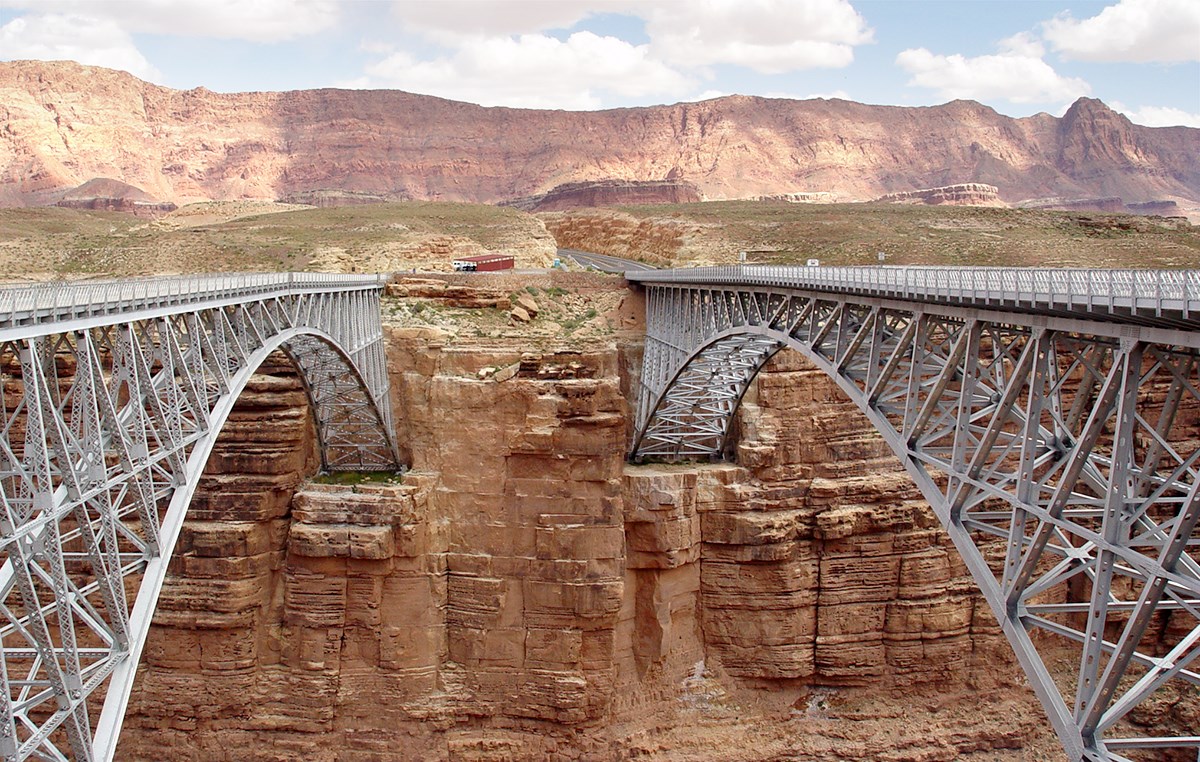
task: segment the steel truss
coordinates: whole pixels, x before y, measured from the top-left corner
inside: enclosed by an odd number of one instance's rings
[[[795,348],[831,376],[877,427],[922,490],[988,601],[1071,760],[1119,760],[1164,748],[1200,749],[1196,727],[1162,738],[1130,719],[1181,696],[1200,697],[1200,537],[1200,326],[1159,310],[1144,320],[1135,313],[1098,322],[1048,310],[1028,313],[744,283],[721,285],[718,278],[691,285],[681,270],[678,277],[627,275],[647,283],[647,333],[633,458],[713,457],[725,453],[731,420],[751,380],[782,347]],[[1067,643],[1077,655],[1069,669],[1050,669],[1038,651],[1051,643],[1059,656]]]
[[[111,760],[139,658],[186,509],[217,436],[243,387],[267,356],[280,349],[294,361],[312,404],[325,469],[397,469],[400,461],[393,441],[379,307],[382,284],[377,278],[295,275],[148,280],[0,291],[0,312],[9,316],[0,326],[0,370],[4,371],[0,435],[0,647],[0,760]]]

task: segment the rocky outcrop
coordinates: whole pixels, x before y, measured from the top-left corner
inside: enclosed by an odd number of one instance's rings
[[[1105,198],[1049,199],[1028,200],[1020,204],[1021,208],[1072,211],[1095,211],[1113,213],[1122,213],[1127,211],[1127,207],[1120,197],[1109,197]]]
[[[1177,202],[1168,200],[1158,200],[1138,203],[1131,203],[1126,205],[1126,209],[1134,213],[1139,214],[1171,216],[1176,216],[1181,214],[1181,210]]]
[[[877,432],[823,374],[794,353],[784,352],[770,362],[743,403],[737,461],[754,477],[745,480],[741,499],[706,518],[705,570],[722,563],[737,573],[713,576],[713,595],[704,600],[706,623],[732,635],[720,641],[739,674],[749,677],[803,677],[823,686],[871,685],[878,689],[925,684],[952,685],[973,672],[973,661],[982,652],[996,657],[1005,651],[995,625],[951,544],[917,489]],[[737,590],[756,578],[760,595],[750,607]],[[764,644],[754,629],[735,626],[749,618],[758,623],[757,631],[786,635]]]
[[[1141,215],[1172,216],[1181,215],[1181,210],[1177,202],[1170,200],[1160,200],[1126,204],[1120,197],[1108,197],[1106,198],[1090,198],[1070,199],[1054,198],[1025,200],[1017,205],[1022,208],[1033,209],[1073,211],[1093,211],[1117,214],[1126,213]]]
[[[502,288],[491,288],[481,285],[454,285],[438,279],[414,276],[406,276],[386,286],[385,292],[387,296],[409,299],[416,299],[432,301],[444,306],[469,309],[492,308],[507,308],[510,303],[510,290]]]
[[[125,212],[141,217],[154,217],[174,211],[177,207],[174,203],[157,201],[140,189],[122,182],[106,178],[94,178],[66,192],[56,205],[60,207],[91,210]]]
[[[359,193],[334,189],[314,189],[290,193],[279,199],[280,203],[297,204],[325,208],[371,204],[409,200],[405,198],[371,193]]]
[[[702,197],[694,185],[676,180],[642,181],[601,180],[593,182],[569,183],[557,186],[546,193],[533,197],[513,200],[506,204],[522,210],[532,212],[557,211],[588,207],[601,207],[622,205],[691,203],[701,201]]]
[[[669,266],[685,249],[692,226],[676,220],[642,219],[620,212],[607,210],[572,213],[551,213],[540,216],[546,227],[553,236],[559,248],[580,250],[639,260],[660,266]]]
[[[162,590],[117,755],[129,759],[162,759],[162,737],[210,736],[222,730],[248,728],[302,728],[313,721],[323,692],[310,675],[289,673],[285,621],[289,602],[283,593],[283,581],[291,575],[287,553],[292,495],[302,479],[317,469],[315,442],[304,391],[286,359],[278,355],[247,387],[228,420],[193,499]],[[199,758],[216,747],[181,740],[175,758]],[[293,703],[279,699],[298,691],[309,699]]]
[[[612,345],[584,351],[528,352],[528,348],[450,344],[436,328],[390,330],[390,366],[400,437],[415,466],[400,485],[295,485],[315,467],[303,394],[293,377],[262,375],[244,397],[222,439],[189,517],[156,620],[118,754],[123,759],[489,760],[714,757],[731,743],[760,756],[783,753],[809,758],[949,760],[984,751],[994,760],[1047,738],[1033,697],[1017,698],[1011,659],[944,538],[895,462],[832,384],[792,357],[782,356],[767,369],[742,411],[739,465],[624,465],[627,414],[619,371],[627,362]],[[953,706],[957,696],[1004,704],[997,723],[907,705],[922,690],[933,706]]]
[[[875,200],[881,203],[904,203],[938,205],[1006,206],[999,197],[999,189],[994,186],[981,183],[961,183],[947,186],[888,194]]]
[[[782,201],[790,203],[832,203],[837,199],[833,193],[825,191],[818,191],[814,192],[795,192],[775,194],[759,196],[756,200],[763,201]]]
[[[74,64],[23,61],[0,63],[0,199],[28,204],[51,203],[65,190],[95,176],[117,178],[165,201],[286,197],[330,190],[358,197],[495,202],[541,195],[562,184],[664,178],[693,185],[706,199],[750,198],[818,187],[848,201],[872,199],[893,192],[967,182],[996,185],[1005,201],[1053,196],[1071,198],[1119,196],[1129,203],[1168,198],[1200,202],[1200,161],[1196,128],[1150,128],[1134,125],[1096,100],[1081,99],[1060,119],[1044,114],[1014,120],[969,100],[925,108],[871,106],[838,100],[801,101],[732,96],[694,103],[592,112],[572,112],[487,108],[394,91],[317,90],[276,93],[221,94],[198,88],[181,92],[149,84],[124,73]]]

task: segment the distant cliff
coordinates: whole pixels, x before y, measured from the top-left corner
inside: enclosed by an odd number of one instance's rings
[[[568,183],[556,187],[544,194],[532,197],[512,200],[505,203],[522,210],[532,212],[559,211],[579,208],[645,204],[672,204],[697,202],[703,200],[695,187],[689,183],[668,179],[660,181],[624,181],[604,180],[592,182]]]
[[[964,183],[949,186],[888,194],[877,200],[884,203],[908,203],[912,204],[989,206],[1000,205],[998,189],[994,186],[978,183]]]
[[[484,107],[395,91],[312,90],[275,93],[219,94],[200,88],[183,92],[149,84],[123,72],[64,62],[0,62],[0,205],[56,203],[67,190],[99,176],[123,181],[163,201],[284,197],[328,191],[357,196],[499,202],[538,196],[569,182],[672,180],[692,185],[704,199],[725,199],[801,193],[832,193],[840,200],[861,200],[964,182],[997,186],[1001,202],[1012,203],[1031,198],[1120,198],[1126,203],[1172,200],[1200,203],[1200,129],[1138,127],[1097,100],[1081,99],[1060,119],[1044,114],[1014,120],[970,100],[923,108],[871,106],[840,100],[801,101],[732,96],[702,102],[593,112],[543,111]]]

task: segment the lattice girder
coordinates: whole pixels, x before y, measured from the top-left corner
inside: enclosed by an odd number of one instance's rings
[[[283,275],[125,282],[104,287],[127,301],[78,297],[98,287],[87,284],[48,305],[0,290],[0,313],[10,304],[10,322],[0,325],[0,368],[3,402],[0,406],[0,556],[0,759],[111,760],[139,657],[186,509],[221,428],[250,377],[273,351],[283,350],[293,361],[312,404],[325,469],[396,469],[401,466],[393,438],[379,306],[382,283],[374,278]]]
[[[988,310],[802,289],[720,284],[650,283],[647,287],[647,340],[632,458],[715,457],[727,452],[730,425],[745,391],[766,361],[784,346],[796,349],[830,375],[876,426],[919,486],[958,549],[997,618],[1071,759],[1113,760],[1168,747],[1200,750],[1200,733],[1179,727],[1163,738],[1127,721],[1132,712],[1166,686],[1200,699],[1200,540],[1196,535],[1200,497],[1200,324],[1095,321],[1066,316]],[[1037,631],[1055,634],[1055,649],[1071,643],[1078,656],[1062,691],[1040,655]]]

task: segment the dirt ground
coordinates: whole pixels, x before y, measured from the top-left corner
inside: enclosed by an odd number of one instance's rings
[[[734,263],[743,251],[750,263],[802,263],[815,258],[828,265],[876,265],[882,252],[886,264],[898,265],[1200,268],[1200,229],[1183,218],[969,207],[859,204],[792,204],[784,202],[714,202],[530,215],[513,209],[471,204],[412,202],[324,208],[260,201],[193,203],[149,222],[126,214],[54,208],[0,208],[0,267],[9,280],[145,275],[172,273],[303,270],[357,272],[401,271],[448,272],[453,258],[496,251],[515,255],[517,268],[546,268],[553,262],[556,246],[592,250],[669,266]]]

